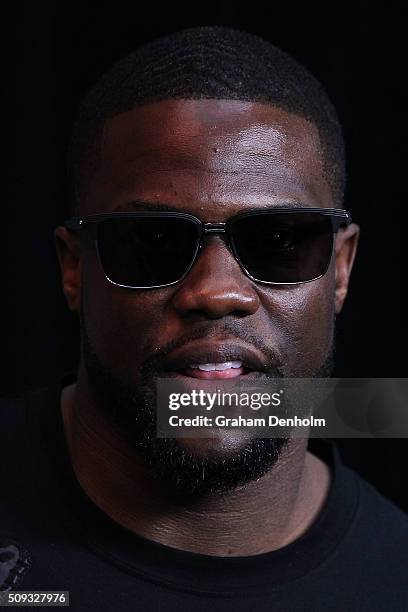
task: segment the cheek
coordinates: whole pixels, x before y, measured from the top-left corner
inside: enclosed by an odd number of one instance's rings
[[[334,327],[335,306],[334,301],[334,273],[329,269],[326,275],[322,278],[312,282],[274,292],[273,299],[270,295],[267,308],[272,327],[279,328],[281,350],[284,363],[292,373],[312,371],[319,367],[325,361],[332,346]]]
[[[140,290],[127,290],[113,285],[107,281],[99,268],[98,262],[92,256],[83,267],[82,290],[82,316],[88,336],[93,348],[103,362],[108,365],[123,366],[136,366],[148,356],[154,353],[157,344],[157,332],[163,319],[166,299],[163,294],[165,290],[144,291]]]

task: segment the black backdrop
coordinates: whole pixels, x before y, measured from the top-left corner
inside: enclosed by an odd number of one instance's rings
[[[110,64],[147,40],[185,27],[210,24],[231,25],[263,36],[301,61],[323,82],[340,115],[347,143],[349,182],[346,200],[363,232],[346,306],[338,321],[337,362],[336,376],[359,377],[403,377],[406,372],[402,337],[405,325],[405,301],[403,296],[406,260],[402,218],[405,207],[406,171],[407,159],[402,132],[406,112],[401,103],[406,74],[405,34],[400,3],[387,3],[374,7],[372,2],[241,2],[231,0],[208,2],[199,6],[171,3],[166,5],[131,2],[27,2],[18,3],[17,36],[14,56],[17,68],[16,159],[8,171],[13,194],[7,201],[6,264],[3,268],[6,308],[4,337],[7,357],[1,383],[1,393],[18,392],[50,382],[63,371],[74,369],[78,354],[78,323],[65,306],[60,288],[52,232],[66,213],[64,190],[64,157],[73,114],[83,93]],[[339,445],[344,459],[391,499],[408,510],[405,469],[407,446],[406,440],[340,440]]]

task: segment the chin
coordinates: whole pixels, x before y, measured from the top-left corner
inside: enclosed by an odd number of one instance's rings
[[[191,438],[183,437],[175,439],[176,445],[185,452],[198,458],[211,460],[214,461],[232,457],[242,452],[254,438],[241,431],[227,431],[223,432],[217,432],[211,437],[203,437]]]
[[[241,432],[230,431],[212,438],[146,438],[143,444],[137,445],[143,456],[152,477],[160,481],[160,486],[168,490],[170,495],[180,495],[184,498],[202,496],[218,493],[225,493],[244,486],[264,476],[277,462],[283,449],[288,442],[287,438],[250,438]]]

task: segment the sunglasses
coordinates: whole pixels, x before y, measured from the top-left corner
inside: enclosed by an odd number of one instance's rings
[[[94,240],[101,267],[108,281],[118,286],[131,289],[142,289],[166,287],[182,281],[190,271],[202,247],[204,236],[208,234],[225,234],[228,247],[245,274],[255,282],[271,285],[288,285],[306,283],[322,277],[328,269],[332,255],[334,236],[341,226],[348,226],[351,222],[350,213],[342,209],[312,208],[302,206],[244,212],[233,216],[224,223],[205,223],[193,215],[179,212],[118,212],[71,218],[64,224],[67,230],[85,232]]]

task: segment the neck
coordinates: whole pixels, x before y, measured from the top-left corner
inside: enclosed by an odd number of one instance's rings
[[[110,427],[99,410],[90,392],[85,373],[80,371],[78,382],[62,391],[62,409],[64,426],[74,471],[79,483],[87,495],[105,514],[129,531],[168,546],[201,554],[223,556],[244,556],[264,553],[283,547],[301,536],[315,520],[324,504],[330,484],[330,470],[322,461],[307,451],[307,439],[293,439],[286,446],[276,464],[260,479],[227,493],[212,494],[198,500],[181,502],[149,474],[136,450],[132,448]]]

